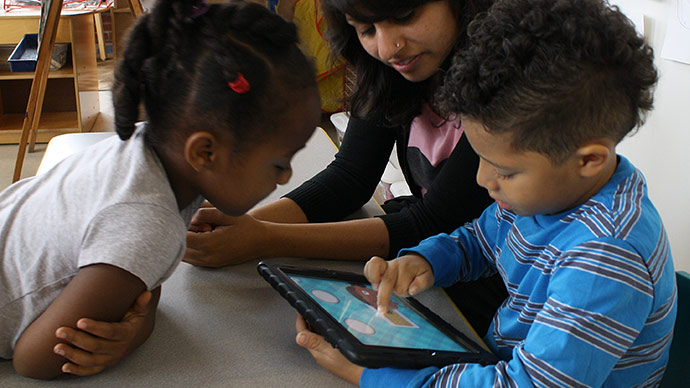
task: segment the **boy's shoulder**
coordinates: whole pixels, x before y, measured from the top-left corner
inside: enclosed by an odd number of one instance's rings
[[[645,177],[627,158],[620,156],[617,169],[608,182],[602,189],[574,211],[566,215],[559,221],[572,225],[567,229],[580,229],[583,237],[589,234],[589,239],[622,240],[633,246],[656,245],[665,233],[660,215],[649,198]]]

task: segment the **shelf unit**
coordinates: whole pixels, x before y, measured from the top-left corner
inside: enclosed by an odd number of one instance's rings
[[[71,43],[71,53],[66,64],[61,69],[49,72],[42,112],[39,120],[37,142],[46,142],[54,136],[66,133],[87,132],[91,130],[100,111],[93,11],[82,13],[70,13],[63,11],[58,27],[56,43]],[[34,72],[16,72],[0,71],[0,144],[15,144],[19,142],[25,112],[32,81],[34,76]],[[40,15],[38,11],[14,11],[6,13],[0,9],[0,44],[17,44],[23,37],[25,33],[37,33]]]

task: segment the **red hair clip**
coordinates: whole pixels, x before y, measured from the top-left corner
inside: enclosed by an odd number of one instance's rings
[[[247,93],[250,89],[250,84],[246,78],[244,77],[242,73],[238,72],[236,79],[233,81],[228,82],[229,87],[234,91],[239,94],[243,94]]]

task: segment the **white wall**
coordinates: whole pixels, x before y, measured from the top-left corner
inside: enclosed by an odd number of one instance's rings
[[[655,49],[656,65],[660,75],[660,80],[655,93],[655,109],[648,117],[647,121],[637,134],[624,140],[618,147],[618,152],[627,157],[646,175],[650,196],[660,213],[669,235],[676,270],[684,270],[690,272],[690,65],[661,58],[668,18],[672,16],[681,1],[683,6],[690,6],[689,0],[612,0],[611,2],[620,6],[623,11],[641,12],[645,14],[645,36]],[[690,45],[690,38],[686,44]]]

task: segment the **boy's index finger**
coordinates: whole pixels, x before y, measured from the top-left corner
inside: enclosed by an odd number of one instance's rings
[[[394,288],[396,283],[397,277],[395,271],[389,266],[387,270],[384,273],[379,284],[377,298],[377,312],[380,314],[384,314],[388,312],[388,308],[390,299]]]
[[[377,256],[374,256],[367,262],[364,268],[364,275],[371,284],[374,290],[377,290],[383,274],[384,274],[387,268],[387,262],[383,259]]]

